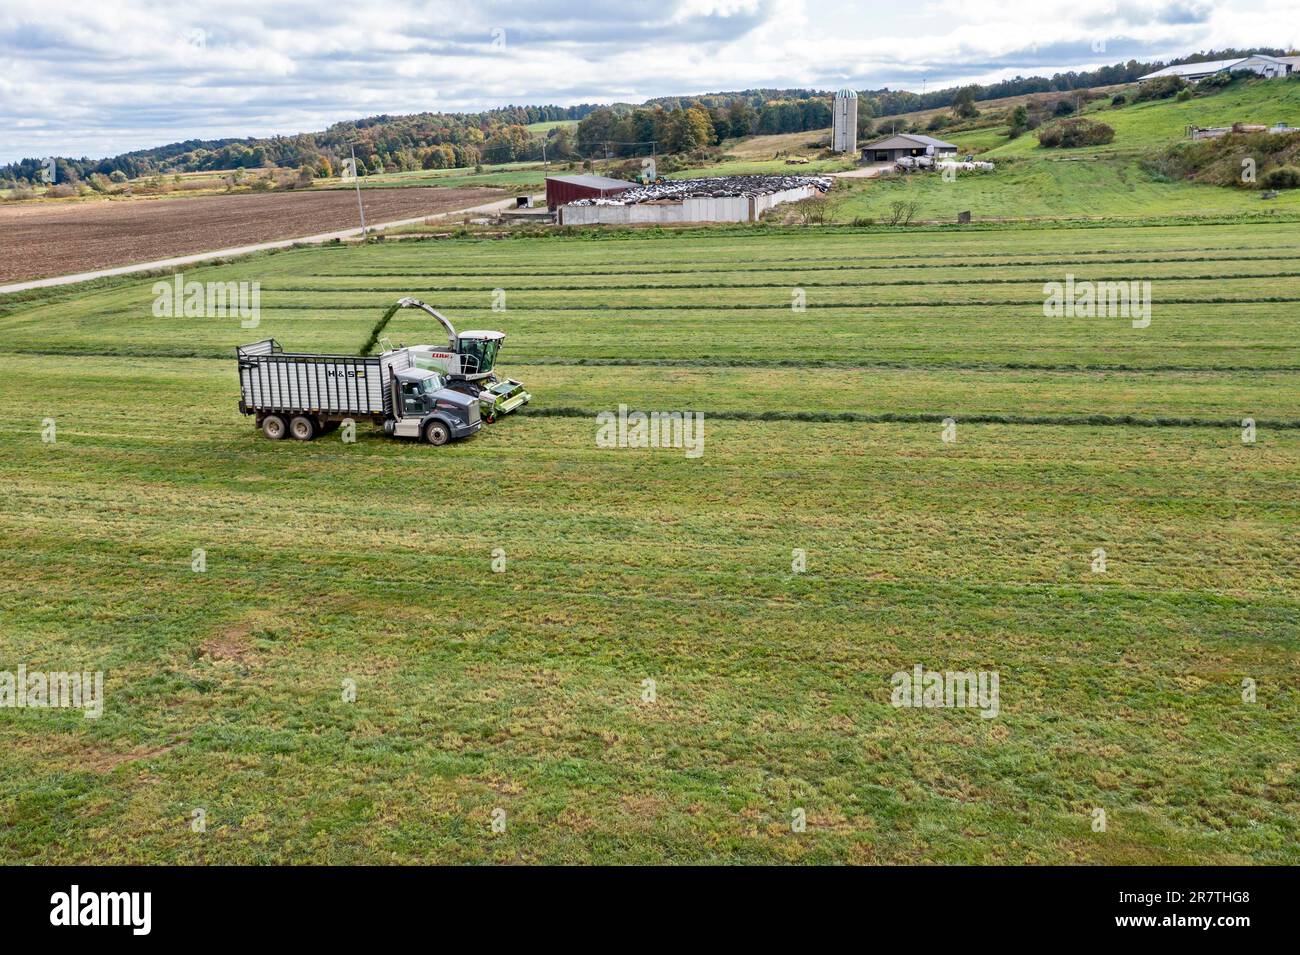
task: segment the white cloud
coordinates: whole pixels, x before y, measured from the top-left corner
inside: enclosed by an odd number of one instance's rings
[[[47,2],[0,0],[0,161],[50,154],[103,155],[179,140],[307,131],[366,114],[471,110],[509,104],[598,102],[761,86],[919,87],[1085,68],[1129,58],[1155,59],[1209,47],[1300,44],[1300,0],[1100,0],[1008,0],[978,5],[958,0],[866,5],[852,0],[629,0],[607,5],[549,0],[350,0],[345,4],[276,0],[193,0],[184,7],[154,0],[103,0],[77,9],[75,16],[52,17]]]

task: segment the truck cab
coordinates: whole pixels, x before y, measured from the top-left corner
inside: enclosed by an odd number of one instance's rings
[[[393,419],[385,427],[392,435],[424,439],[435,446],[451,440],[468,436],[481,429],[482,423],[478,399],[447,387],[443,376],[429,369],[411,368],[393,373],[392,394]]]

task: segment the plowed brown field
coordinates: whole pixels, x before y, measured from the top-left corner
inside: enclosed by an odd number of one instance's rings
[[[76,273],[255,243],[306,236],[358,226],[357,196],[346,189],[275,194],[146,199],[68,203],[28,202],[0,206],[0,283]],[[484,188],[407,188],[365,191],[366,221],[375,223],[453,211],[504,198],[504,191]]]

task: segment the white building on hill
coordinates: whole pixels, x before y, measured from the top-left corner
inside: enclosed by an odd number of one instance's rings
[[[1289,75],[1300,68],[1300,56],[1282,57],[1275,57],[1262,54],[1255,54],[1243,58],[1182,64],[1167,67],[1138,78],[1142,81],[1168,76],[1179,76],[1191,83],[1220,72],[1243,71],[1249,70],[1267,78],[1272,78]]]

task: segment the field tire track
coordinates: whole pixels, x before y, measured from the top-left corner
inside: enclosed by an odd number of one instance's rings
[[[1097,414],[1081,415],[1031,415],[992,413],[953,414],[935,413],[883,413],[788,411],[751,412],[738,410],[713,411],[694,408],[675,410],[697,412],[718,420],[757,422],[860,423],[869,424],[894,423],[910,424],[943,423],[950,418],[958,423],[982,424],[1068,426],[1193,427],[1242,428],[1241,419]],[[530,407],[520,410],[521,414],[545,417],[590,418],[594,420],[599,412],[575,407]],[[1300,429],[1300,420],[1255,419],[1255,427],[1282,430]]]

